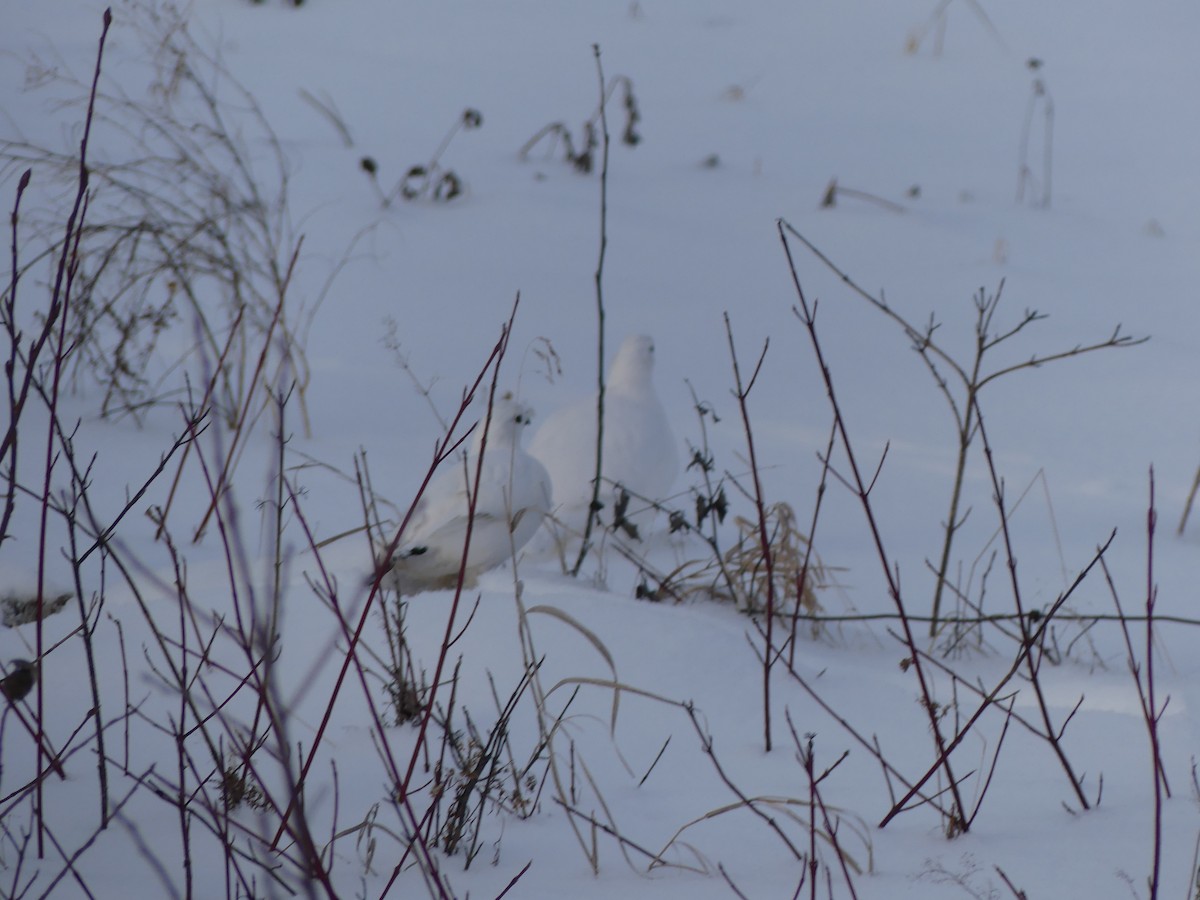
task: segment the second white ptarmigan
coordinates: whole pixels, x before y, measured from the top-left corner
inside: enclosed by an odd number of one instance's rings
[[[551,505],[551,481],[546,469],[521,446],[521,435],[532,418],[532,410],[506,396],[495,399],[478,485],[473,528],[465,575],[465,586],[474,586],[478,575],[512,558],[536,533]],[[484,422],[479,421],[465,465],[460,457],[451,458],[424,492],[384,580],[402,594],[456,587],[469,519],[467,479],[474,480],[484,433]]]
[[[658,500],[665,499],[680,468],[675,437],[653,383],[654,341],[646,335],[628,336],[618,350],[606,380],[604,430],[600,500],[611,512],[617,482],[635,497]],[[595,471],[597,420],[596,394],[552,413],[531,439],[529,450],[547,469],[553,485],[554,516],[568,532],[581,533],[585,525]],[[635,499],[631,506],[645,505]]]

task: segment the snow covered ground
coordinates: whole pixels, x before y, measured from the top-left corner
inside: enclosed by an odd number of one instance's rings
[[[1,595],[36,589],[40,560],[54,592],[82,594],[89,641],[77,599],[62,614],[0,631],[0,660],[36,657],[43,648],[39,689],[12,706],[0,725],[0,891],[5,896],[821,897],[861,898],[1196,896],[1200,792],[1195,776],[1197,521],[1174,534],[1199,460],[1200,8],[1178,1],[207,2],[114,4],[99,88],[135,107],[99,105],[90,150],[92,227],[137,214],[113,178],[159,177],[139,184],[195,203],[195,244],[262,259],[251,232],[230,227],[286,197],[270,253],[301,378],[280,428],[267,388],[288,388],[273,307],[248,312],[247,380],[265,343],[267,385],[251,387],[240,431],[219,415],[106,536],[108,551],[69,563],[111,523],[183,430],[186,372],[195,401],[215,356],[191,352],[200,331],[175,274],[149,281],[148,304],[176,297],[156,352],[138,363],[149,393],[170,399],[132,415],[99,416],[105,393],[86,373],[65,384],[58,409],[96,518],[51,514],[41,537],[44,485],[53,499],[71,486],[62,437],[48,480],[45,466],[50,402],[35,390],[20,419],[16,476],[0,451],[12,522],[0,541]],[[665,518],[623,557],[611,537],[569,578],[542,541],[474,589],[406,597],[404,624],[420,714],[436,672],[438,717],[396,725],[382,612],[392,595],[372,593],[355,456],[362,450],[387,540],[419,491],[464,389],[475,381],[520,295],[498,381],[543,416],[595,390],[599,148],[590,174],[575,171],[549,136],[522,155],[531,138],[556,121],[582,146],[583,124],[598,109],[595,45],[614,88],[603,275],[608,357],[626,334],[654,336],[656,385],[681,445],[703,446],[692,393],[717,417],[704,420],[715,480],[727,473],[752,491],[724,317],[728,313],[744,378],[770,343],[747,403],[765,501],[787,503],[810,531],[833,414],[776,225],[781,220],[970,371],[975,352],[975,296],[993,297],[1004,284],[988,334],[1002,334],[1034,310],[1045,316],[988,352],[983,373],[1126,335],[1145,341],[1021,369],[987,383],[978,397],[1008,511],[1022,609],[1047,612],[1116,529],[1104,559],[1126,614],[1145,614],[1151,467],[1157,508],[1154,704],[1168,789],[1157,805],[1151,742],[1111,590],[1097,565],[1044,633],[1036,686],[1011,618],[949,652],[914,620],[917,667],[896,619],[853,618],[895,612],[888,574],[908,611],[929,615],[959,450],[951,409],[904,331],[794,237],[789,243],[870,502],[885,565],[840,443],[813,544],[831,582],[816,593],[825,615],[773,658],[765,750],[763,595],[758,614],[654,579],[685,564],[712,560],[697,535],[665,534]],[[30,147],[71,154],[81,138],[104,3],[9,4],[0,36],[0,195],[10,211],[30,154],[32,181],[21,207],[17,318],[27,344],[48,308],[53,264],[35,254],[66,225],[75,183]],[[999,518],[982,443],[973,431],[949,579],[989,615],[1015,611]],[[951,811],[955,800],[931,729],[932,702],[968,830],[952,837],[931,803],[900,812],[880,827],[907,784],[936,769],[925,794]],[[194,122],[210,120],[182,73],[187,65],[253,172],[248,183]],[[411,167],[436,162],[462,183],[446,202],[394,193]],[[756,523],[754,503],[727,478],[723,549],[735,542],[734,516]],[[189,180],[167,141],[208,148],[210,181]],[[682,472],[666,505],[694,516],[697,467]],[[228,493],[196,542],[226,457],[235,459]],[[215,199],[255,182],[263,202],[221,211]],[[222,341],[218,277],[196,282]],[[1144,622],[1129,623],[1143,687],[1150,662]],[[62,778],[37,755],[35,722],[62,755]],[[823,819],[799,753],[811,737]],[[490,371],[455,435],[483,415]],[[630,95],[640,116],[633,147],[622,142]],[[473,777],[443,736],[488,765]],[[286,173],[284,187],[263,120],[272,128]],[[165,508],[170,544],[146,511]],[[446,853],[456,814],[464,841]]]

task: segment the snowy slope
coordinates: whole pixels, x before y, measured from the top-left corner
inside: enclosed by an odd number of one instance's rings
[[[1047,610],[1116,528],[1106,559],[1126,613],[1145,611],[1148,472],[1154,466],[1159,519],[1154,565],[1159,614],[1193,617],[1198,527],[1173,534],[1200,457],[1197,423],[1196,188],[1198,10],[1181,2],[952,3],[917,2],[455,2],[218,2],[185,8],[190,35],[256,98],[288,164],[288,236],[305,236],[290,291],[311,378],[286,415],[284,465],[297,493],[285,517],[273,689],[285,718],[264,746],[254,777],[287,798],[280,746],[298,767],[317,746],[304,803],[319,845],[337,896],[437,895],[404,849],[412,821],[389,797],[411,758],[417,816],[429,806],[433,769],[413,723],[385,727],[389,655],[376,603],[344,686],[338,687],[348,639],[337,614],[304,579],[335,581],[350,633],[368,597],[372,558],[362,533],[309,548],[363,524],[354,455],[364,449],[388,542],[422,486],[439,442],[520,296],[498,383],[544,416],[594,390],[600,177],[578,173],[544,142],[522,160],[519,149],[545,125],[562,121],[577,139],[597,105],[596,44],[605,73],[631,82],[641,142],[625,147],[621,89],[611,102],[604,289],[609,355],[626,333],[654,335],[656,386],[677,437],[701,445],[690,389],[719,416],[704,422],[717,469],[752,487],[723,314],[728,312],[744,377],[771,340],[747,404],[766,501],[791,504],[800,532],[809,531],[832,415],[775,224],[782,217],[854,280],[920,328],[935,316],[939,345],[970,366],[976,293],[1003,291],[993,331],[1009,329],[1030,309],[1047,315],[987,356],[986,371],[1107,339],[1114,331],[1151,340],[1017,372],[986,385],[979,400],[1011,513],[1009,524],[1024,608]],[[414,668],[432,682],[446,635],[454,636],[437,695],[486,731],[531,659],[541,663],[510,721],[511,758],[535,758],[531,806],[493,792],[480,819],[479,855],[436,855],[449,895],[496,896],[530,863],[508,897],[699,897],[793,897],[809,850],[809,784],[784,715],[814,741],[817,773],[850,751],[819,789],[841,820],[840,845],[864,870],[847,880],[827,842],[820,847],[819,894],[868,898],[1012,897],[999,869],[1030,897],[1149,895],[1156,812],[1147,730],[1118,624],[1059,622],[1040,675],[1049,716],[1093,810],[1083,811],[1052,746],[993,707],[951,756],[968,807],[981,795],[997,747],[1001,753],[971,831],[948,841],[941,817],[925,806],[878,827],[900,789],[845,725],[878,744],[902,778],[918,779],[939,756],[894,619],[805,625],[770,677],[773,750],[764,751],[762,618],[693,592],[679,603],[636,599],[643,576],[611,537],[574,580],[544,553],[482,575],[478,592],[435,591],[412,599],[405,622]],[[144,785],[179,778],[179,746],[167,724],[196,717],[160,679],[167,659],[213,634],[212,667],[195,669],[239,726],[256,721],[254,694],[237,688],[251,657],[235,638],[237,615],[270,611],[278,429],[268,410],[248,438],[224,516],[233,564],[215,522],[192,544],[212,491],[194,455],[184,468],[170,514],[196,618],[181,625],[175,567],[143,510],[167,503],[177,461],[122,522],[115,547],[142,596],[96,554],[80,572],[84,598],[106,598],[93,617],[113,802],[130,797],[112,826],[100,831],[96,765],[89,676],[75,608],[47,621],[42,677],[47,737],[75,752],[44,784],[45,821],[60,846],[36,861],[32,799],[17,790],[38,772],[33,738],[11,715],[3,727],[1,891],[125,897],[132,877],[167,897],[331,892],[296,873],[302,846],[285,841],[279,883],[231,886],[219,841]],[[927,614],[955,472],[956,440],[950,409],[903,332],[795,239],[790,244],[858,461],[869,479],[880,542],[912,613]],[[76,1],[7,9],[0,44],[0,136],[71,152],[81,116],[49,102],[66,88],[37,85],[47,68],[90,79],[104,4]],[[1162,756],[1172,796],[1162,804],[1161,896],[1185,896],[1196,880],[1194,625],[1159,623],[1154,660]],[[119,510],[184,426],[174,405],[148,410],[143,421],[99,419],[99,389],[85,383],[62,400],[82,460],[98,454],[91,490],[102,522]],[[831,476],[814,544],[835,583],[817,593],[826,614],[889,613],[896,608],[858,498]],[[951,572],[977,600],[991,553],[984,612],[1014,609],[989,473],[978,441],[969,457]],[[133,27],[154,28],[145,5],[116,4],[101,84],[143,97],[156,61]],[[382,202],[359,162],[371,156],[385,193],[430,157],[467,108],[483,123],[456,133],[439,161],[466,185],[456,199]],[[1019,646],[988,626],[985,646],[944,654],[916,622],[917,643],[971,684],[997,685]],[[35,584],[40,504],[23,494],[0,556],[7,586]],[[658,574],[711,555],[699,537],[661,534],[633,549]],[[19,482],[40,492],[47,412],[36,401],[24,420]],[[971,715],[979,699],[940,673],[933,691],[948,735]],[[278,829],[278,812],[243,806],[230,814],[246,852]],[[270,148],[236,108],[239,95],[207,68],[269,184]],[[1070,600],[1072,613],[1116,612],[1098,568]],[[1043,715],[1024,669],[998,696],[1030,724]],[[129,135],[97,125],[93,160],[132,159]],[[682,451],[673,504],[691,517],[701,477]],[[32,625],[0,631],[0,660],[37,655]],[[51,524],[52,583],[73,591],[63,526]],[[194,731],[186,783],[207,784],[215,752]],[[1051,203],[1037,207],[1043,185],[1045,97],[1053,101]],[[70,186],[45,194],[50,169],[36,167],[29,202],[64,210]],[[165,379],[192,326],[184,320],[148,368]],[[1037,182],[1016,202],[1022,129],[1034,98],[1027,159]],[[46,265],[22,284],[22,317],[45,298]],[[197,444],[210,462],[229,444],[231,430],[213,425]],[[748,808],[705,817],[740,797],[763,803],[788,840]],[[820,202],[831,180],[903,208],[902,212],[844,191],[830,209]],[[728,483],[731,514],[754,519],[753,502]],[[563,712],[547,753],[534,706],[542,692],[543,728]],[[486,381],[454,435],[485,413]],[[20,167],[6,166],[0,186],[10,208]],[[1133,624],[1134,651],[1146,672],[1145,627]],[[348,140],[300,91],[335,111]],[[77,874],[52,882],[78,849]]]

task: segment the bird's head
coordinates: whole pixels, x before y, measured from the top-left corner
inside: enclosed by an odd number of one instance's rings
[[[614,360],[609,377],[610,384],[616,387],[645,385],[649,383],[653,371],[655,348],[653,339],[646,335],[630,335],[622,343]]]

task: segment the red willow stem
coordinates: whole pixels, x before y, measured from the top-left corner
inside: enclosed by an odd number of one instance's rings
[[[1159,719],[1163,710],[1157,708],[1154,673],[1153,619],[1157,596],[1157,588],[1154,582],[1154,540],[1156,532],[1157,516],[1155,505],[1155,479],[1153,467],[1149,471],[1149,505],[1147,515],[1147,532],[1146,635],[1145,650],[1146,684],[1144,707],[1147,713],[1146,722],[1153,759],[1154,789],[1154,809],[1155,819],[1152,870],[1148,900],[1157,900],[1160,880],[1163,834],[1163,794],[1171,795],[1162,762],[1158,728]]]
[[[399,528],[384,553],[385,560],[395,552],[417,506],[442,462],[454,452],[465,437],[453,437],[478,389],[486,377],[489,369],[493,369],[492,386],[493,391],[520,300],[518,295],[500,337],[469,389],[465,391],[460,406],[443,439],[436,448],[434,458]],[[374,578],[367,600],[363,606],[318,727],[297,781],[298,789],[303,787],[321,745],[339,695],[356,658],[357,650],[386,572],[381,566]],[[447,647],[443,647],[442,655],[431,689],[426,716],[422,724],[422,739],[427,726]],[[271,845],[276,848],[287,827],[287,822],[295,806],[295,797],[283,815]],[[414,756],[402,785],[397,786],[405,794],[416,762]],[[455,598],[448,629],[452,626],[461,593],[461,579]],[[492,406],[489,399],[489,417]]]
[[[1151,875],[1149,879],[1149,900],[1156,900],[1159,888],[1163,833],[1163,811],[1164,795],[1170,798],[1171,794],[1162,760],[1158,728],[1159,720],[1165,708],[1158,708],[1154,681],[1153,622],[1158,590],[1154,582],[1154,540],[1157,528],[1157,512],[1155,506],[1155,478],[1152,466],[1149,471],[1149,503],[1146,528],[1147,543],[1146,594],[1145,680],[1135,654],[1133,639],[1128,624],[1135,617],[1126,617],[1112,576],[1106,566],[1104,572],[1113,601],[1119,615],[1127,654],[1127,664],[1137,688],[1141,710],[1150,742],[1154,783],[1154,827]]]
[[[1061,744],[1061,739],[1066,723],[1059,730],[1054,727],[1039,675],[1043,655],[1041,641],[1038,642],[1036,659],[1030,635],[1030,622],[1025,613],[1017,572],[1017,563],[1008,525],[1008,515],[1004,498],[1004,486],[997,472],[992,447],[988,438],[983,415],[976,396],[972,400],[976,423],[994,493],[994,502],[999,513],[1006,563],[1023,644],[1029,650],[1024,655],[1028,675],[1045,729],[1045,733],[1084,811],[1091,808],[1082,788],[1081,779],[1076,774]]]
[[[764,746],[767,753],[772,749],[771,727],[770,684],[771,667],[775,657],[773,632],[775,605],[774,565],[770,539],[767,530],[767,517],[748,408],[747,399],[758,377],[769,346],[769,339],[764,342],[763,348],[748,384],[743,383],[735,347],[730,319],[726,311],[724,319],[736,385],[736,395],[742,420],[754,489],[754,498],[758,523],[758,536],[766,570],[767,594],[765,648],[763,663]]]
[[[966,808],[948,757],[953,745],[948,745],[933,696],[931,685],[923,665],[900,589],[898,573],[892,571],[869,497],[871,485],[862,475],[835,392],[831,373],[817,334],[815,321],[816,305],[810,306],[804,294],[784,228],[784,221],[779,219],[777,227],[800,306],[796,312],[808,332],[822,375],[834,416],[840,442],[846,454],[851,473],[850,486],[860,500],[888,588],[888,593],[897,609],[912,668],[918,682],[922,703],[927,715],[938,754],[935,769],[944,770],[953,802],[946,833],[953,835],[967,830]],[[884,827],[903,805],[898,803],[879,825]],[[917,791],[914,787],[905,802]]]
[[[37,664],[41,666],[45,647],[43,627],[47,535],[50,500],[51,477],[56,456],[54,423],[57,418],[57,406],[65,359],[70,351],[67,344],[67,325],[71,291],[79,259],[79,244],[87,203],[89,176],[86,160],[106,36],[112,21],[111,7],[103,13],[103,23],[80,147],[78,186],[73,208],[68,218],[63,245],[57,268],[50,309],[47,315],[47,329],[58,316],[59,336],[55,350],[49,407],[50,421],[47,436],[38,548],[36,635]],[[37,784],[36,789],[38,858],[44,858],[45,836],[43,785],[46,762],[44,726],[44,679],[38,677],[36,704],[37,728]]]

